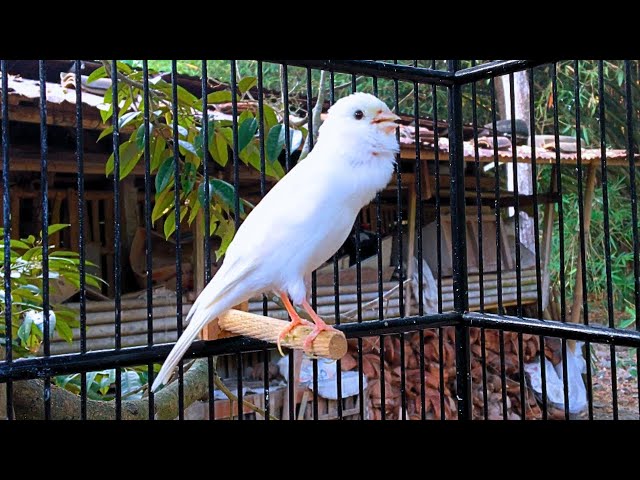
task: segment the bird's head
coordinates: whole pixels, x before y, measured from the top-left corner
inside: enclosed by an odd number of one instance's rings
[[[329,109],[328,114],[320,130],[320,141],[323,137],[339,137],[353,141],[359,144],[371,144],[374,148],[395,153],[398,149],[397,139],[395,134],[400,117],[394,114],[383,101],[368,93],[359,92],[340,99]]]

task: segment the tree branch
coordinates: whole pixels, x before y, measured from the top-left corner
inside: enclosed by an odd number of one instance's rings
[[[311,138],[316,141],[320,127],[321,115],[324,103],[325,89],[324,87],[326,78],[326,71],[322,69],[319,83],[318,94],[316,102],[312,110],[311,117],[313,125],[313,131],[308,132],[306,141],[298,161],[303,160],[309,153],[311,146]]]

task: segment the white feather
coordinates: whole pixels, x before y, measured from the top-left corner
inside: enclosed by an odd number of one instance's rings
[[[187,318],[190,323],[170,353],[152,387],[152,392],[164,383],[198,334],[205,325],[230,308],[258,294],[269,291],[286,292],[295,304],[300,304],[307,296],[304,278],[333,255],[346,239],[361,208],[370,202],[377,192],[387,185],[391,177],[398,146],[394,131],[384,131],[370,121],[377,113],[390,111],[384,103],[372,95],[359,93],[339,100],[330,110],[313,151],[278,182],[247,217],[238,230],[226,253],[223,265],[192,306]],[[364,111],[364,119],[358,120],[353,117],[356,110]]]

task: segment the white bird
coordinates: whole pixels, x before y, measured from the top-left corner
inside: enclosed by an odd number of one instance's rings
[[[371,94],[355,93],[337,101],[331,108],[319,131],[319,136],[312,152],[278,182],[245,219],[228,248],[222,265],[214,277],[197,298],[187,316],[188,325],[168,356],[153,384],[152,392],[164,383],[204,326],[224,312],[256,295],[275,291],[282,300],[292,320],[279,336],[278,343],[295,327],[305,322],[296,312],[292,304],[301,306],[314,321],[315,327],[303,345],[307,350],[320,331],[332,329],[313,310],[307,300],[307,286],[310,275],[336,252],[349,235],[359,211],[373,199],[390,181],[399,147],[395,134],[399,117],[390,111],[386,104]]]

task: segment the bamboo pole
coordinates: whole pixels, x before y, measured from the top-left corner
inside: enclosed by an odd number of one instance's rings
[[[270,342],[275,344],[279,335],[289,322],[233,309],[219,317],[218,324],[222,330]],[[347,353],[347,343],[344,334],[339,331],[323,331],[316,338],[312,344],[310,355],[327,358],[338,360]],[[304,340],[312,332],[312,327],[304,325],[294,328],[282,341],[283,346],[295,349],[303,349]]]

